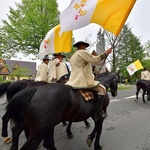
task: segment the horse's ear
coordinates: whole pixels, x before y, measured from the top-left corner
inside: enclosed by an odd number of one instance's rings
[[[99,56],[98,55],[94,49],[91,54],[95,56]]]

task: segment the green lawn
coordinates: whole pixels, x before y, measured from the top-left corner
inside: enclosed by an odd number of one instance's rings
[[[132,88],[132,85],[119,85],[118,88],[118,90],[123,90]]]

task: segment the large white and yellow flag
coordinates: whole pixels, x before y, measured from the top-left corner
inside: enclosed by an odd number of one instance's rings
[[[130,75],[132,75],[137,71],[141,69],[143,69],[143,67],[140,61],[138,60],[135,61],[128,66],[127,65],[127,70]]]
[[[120,32],[130,12],[136,1],[137,0],[72,0],[70,4],[60,15],[60,19],[61,33],[65,31],[68,31],[78,29],[87,25],[91,23],[95,23],[101,25],[104,29],[109,31],[113,33],[117,36]]]
[[[65,52],[69,52],[71,51],[72,43],[72,31],[64,32],[60,36],[60,25],[57,25],[48,32],[44,39],[41,43],[38,56],[40,57],[38,58],[42,60],[44,57],[46,55],[54,53]]]

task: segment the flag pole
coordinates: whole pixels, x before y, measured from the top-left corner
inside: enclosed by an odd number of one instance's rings
[[[100,72],[105,63],[105,62],[107,58],[107,55],[105,59],[104,59],[100,68],[99,71]],[[111,48],[114,49],[114,45],[116,41],[118,36],[116,36],[112,44]]]

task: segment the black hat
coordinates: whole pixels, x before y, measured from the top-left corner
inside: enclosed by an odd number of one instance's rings
[[[49,55],[45,55],[43,59],[44,60],[49,60],[51,59],[47,56]]]
[[[64,54],[60,53],[56,53],[52,55],[55,57],[58,56],[66,57]]]
[[[74,47],[78,47],[82,44],[86,46],[87,48],[89,45],[89,44],[85,42],[81,41],[79,41],[72,46]]]

